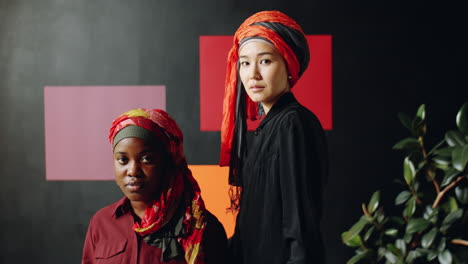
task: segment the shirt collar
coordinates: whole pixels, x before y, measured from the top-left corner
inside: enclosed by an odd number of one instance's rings
[[[113,216],[117,217],[117,218],[129,212],[130,210],[130,205],[129,201],[127,197],[124,197],[112,205],[111,209],[112,215]]]
[[[297,101],[295,97],[291,92],[286,92],[288,93],[283,94],[273,106],[265,117],[261,122],[259,126],[259,128],[261,128],[278,113],[282,111],[286,106],[292,103],[297,103]]]

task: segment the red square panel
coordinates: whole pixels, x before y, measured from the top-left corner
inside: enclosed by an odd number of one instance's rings
[[[227,54],[232,45],[233,36],[200,36],[199,45],[200,43],[200,131],[219,131],[221,126],[224,90],[224,85],[226,70]],[[319,118],[324,129],[328,130],[332,130],[332,40],[331,35],[308,35],[307,39],[309,43],[311,58],[309,66],[292,90],[298,100],[306,107],[315,113]]]

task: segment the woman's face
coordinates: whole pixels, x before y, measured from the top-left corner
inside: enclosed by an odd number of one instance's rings
[[[151,203],[159,194],[163,172],[163,163],[164,159],[159,148],[146,143],[143,139],[137,138],[124,138],[116,145],[113,152],[114,160],[114,172],[117,184],[126,197],[131,201],[142,201],[146,203]]]
[[[249,97],[250,97],[252,101],[262,103],[266,113],[267,113],[274,104],[285,92],[289,91],[289,86],[287,69],[283,58],[278,54],[274,48],[266,43],[259,41],[252,41],[242,46],[239,52],[239,59],[240,67],[239,72],[241,80]]]

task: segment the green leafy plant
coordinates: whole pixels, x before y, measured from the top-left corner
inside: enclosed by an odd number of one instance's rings
[[[451,264],[468,263],[468,228],[465,224],[468,220],[468,112],[468,101],[461,108],[457,114],[456,121],[457,129],[448,131],[440,142],[428,150],[424,141],[427,130],[425,105],[421,105],[413,119],[401,112],[399,116],[401,123],[411,132],[411,136],[401,140],[392,147],[407,153],[403,161],[403,180],[398,180],[404,188],[395,198],[396,211],[401,210],[401,215],[391,216],[386,215],[380,200],[381,192],[377,191],[373,194],[368,204],[362,204],[363,215],[350,229],[342,234],[342,240],[347,246],[356,248],[355,254],[346,264],[363,263],[383,263],[387,264],[420,263],[432,263]]]

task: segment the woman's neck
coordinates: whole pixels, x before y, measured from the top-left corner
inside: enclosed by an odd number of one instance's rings
[[[145,213],[145,211],[148,206],[149,205],[145,202],[141,201],[130,201],[131,206],[136,216],[137,216],[141,219],[142,219]]]
[[[265,113],[266,116],[268,113],[274,105],[282,96],[290,91],[290,89],[288,89],[284,91],[279,95],[275,98],[275,100],[269,102],[265,102],[261,103]]]

